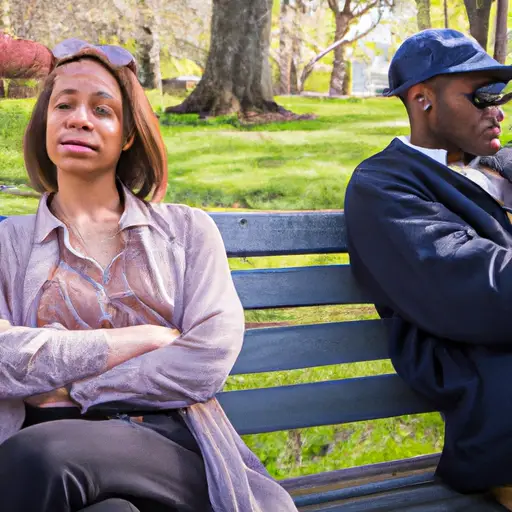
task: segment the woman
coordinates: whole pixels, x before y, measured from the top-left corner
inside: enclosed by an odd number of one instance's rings
[[[108,503],[109,497],[142,511],[296,511],[290,496],[272,479],[236,433],[214,397],[221,388],[241,349],[244,319],[242,308],[233,285],[221,237],[207,213],[186,206],[157,204],[165,194],[167,176],[166,153],[156,119],[136,77],[134,57],[119,47],[93,47],[82,41],[68,40],[55,48],[53,69],[36,104],[24,140],[25,164],[34,187],[44,193],[35,216],[11,217],[0,224],[0,427],[0,497],[4,511],[73,511]],[[161,411],[135,418],[106,416],[91,406],[115,401],[128,407]]]

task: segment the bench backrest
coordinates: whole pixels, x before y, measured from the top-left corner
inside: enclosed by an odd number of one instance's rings
[[[432,411],[431,405],[420,399],[394,374],[220,393],[219,399],[239,434],[248,434],[343,423]],[[232,375],[290,370],[357,362],[388,359],[386,323],[380,320],[356,321],[248,329],[241,354],[232,371]],[[345,253],[347,249],[344,216],[343,212],[301,212],[297,213],[211,213],[212,217],[221,231],[229,257],[274,256],[284,255]],[[242,303],[246,310],[345,304],[365,304],[370,302],[368,295],[355,282],[349,265],[326,265],[276,269],[262,269],[233,271],[233,278]]]
[[[343,423],[432,411],[432,406],[415,395],[397,375],[392,374],[222,393],[219,397],[229,417],[240,433],[247,434]],[[243,349],[232,373],[239,374],[278,371],[384,359],[388,359],[386,322],[379,320],[356,321],[289,326],[247,330]],[[347,248],[344,212],[299,212],[295,213],[211,213],[222,234],[229,257],[272,256],[284,255],[346,253]],[[233,278],[245,309],[252,309],[370,303],[369,296],[355,283],[349,264],[293,268],[233,271]]]

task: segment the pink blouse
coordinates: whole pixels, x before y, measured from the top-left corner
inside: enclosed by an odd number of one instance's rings
[[[56,268],[43,287],[39,302],[37,314],[37,326],[42,327],[56,322],[71,330],[116,328],[148,324],[172,327],[172,308],[159,294],[154,272],[149,272],[149,261],[136,230],[127,227],[123,232],[125,247],[104,270],[92,259],[81,255],[69,244],[67,228],[63,227],[58,230],[59,260]]]

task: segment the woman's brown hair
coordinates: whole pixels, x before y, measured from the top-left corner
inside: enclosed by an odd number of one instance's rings
[[[106,57],[92,48],[85,48],[73,56],[58,61],[55,68],[45,80],[42,91],[35,104],[24,138],[24,156],[26,168],[33,188],[40,192],[56,192],[58,188],[56,167],[50,159],[46,149],[46,131],[48,107],[59,67],[68,63],[84,59],[93,59],[103,65],[116,79],[121,89],[123,100],[123,125],[124,144],[134,136],[134,141],[130,148],[122,152],[117,165],[116,174],[120,181],[138,197],[143,200],[151,193],[151,201],[161,201],[165,195],[167,184],[167,152],[161,135],[157,118],[135,74],[128,67],[117,67],[111,64]]]

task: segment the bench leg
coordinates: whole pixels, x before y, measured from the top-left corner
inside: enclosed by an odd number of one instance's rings
[[[108,499],[85,508],[79,512],[140,512],[137,508],[129,502],[123,499],[115,498],[111,498],[113,499]]]

